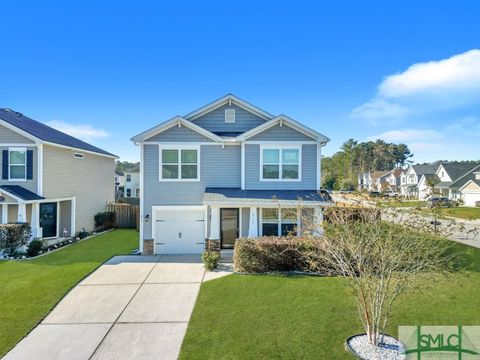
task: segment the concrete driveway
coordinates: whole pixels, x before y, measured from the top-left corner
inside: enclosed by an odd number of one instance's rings
[[[42,360],[66,359],[70,360],[99,359],[177,359],[180,349],[204,274],[204,270],[199,256],[175,255],[166,256],[124,256],[116,257],[107,262],[70,291],[44,320],[36,328],[4,357],[9,360],[33,359]]]

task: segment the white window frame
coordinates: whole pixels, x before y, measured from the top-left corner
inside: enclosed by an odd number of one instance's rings
[[[11,181],[26,181],[27,179],[27,148],[25,147],[10,147],[12,148],[8,148],[8,180]],[[10,155],[11,152],[24,152],[25,156],[25,161],[24,165],[20,164],[11,164],[11,160]],[[25,168],[25,173],[24,178],[11,178],[11,166],[24,166]]]
[[[125,181],[130,183],[131,181],[132,183],[132,178],[131,174],[126,174],[126,180]]]
[[[293,207],[284,207],[286,208],[278,207],[263,207],[265,208],[260,208],[260,233],[262,237],[263,235],[263,224],[277,224],[277,235],[275,236],[282,236],[281,234],[281,230],[282,224],[292,224],[296,225],[296,235],[299,236],[300,232],[300,228],[299,224],[300,222],[299,218],[298,209],[297,209]],[[264,219],[263,212],[267,209],[273,209],[278,210],[278,219],[276,222],[266,221]],[[293,210],[297,213],[295,222],[282,222],[282,210],[287,210],[285,209],[292,210]]]
[[[159,181],[164,182],[196,182],[200,181],[201,164],[201,160],[200,145],[167,145],[161,144],[163,145],[159,145]],[[181,150],[197,150],[197,178],[185,179],[181,178],[181,169],[182,165],[181,160]],[[178,158],[177,163],[179,167],[178,170],[178,178],[174,179],[168,178],[163,178],[162,169],[163,165],[162,152],[164,150],[178,150]],[[192,163],[188,165],[193,165]]]
[[[298,182],[302,181],[302,145],[260,145],[260,157],[259,170],[260,174],[259,179],[263,182]],[[263,178],[263,150],[279,150],[279,178],[277,179]],[[298,150],[298,157],[299,155],[298,164],[298,179],[282,179],[283,158],[282,153],[283,150]],[[284,164],[287,165],[295,165],[293,164]]]

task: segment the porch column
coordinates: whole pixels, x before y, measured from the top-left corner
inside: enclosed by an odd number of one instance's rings
[[[216,207],[212,207],[211,209],[211,213],[210,234],[210,240],[219,240],[220,238],[220,208]]]
[[[258,231],[257,212],[257,208],[255,207],[250,207],[250,214],[249,229],[248,236],[249,238],[258,236]]]
[[[8,204],[2,204],[2,220],[1,218],[2,224],[7,224],[8,222]]]
[[[31,215],[31,224],[32,236],[33,238],[37,238],[42,237],[41,228],[40,230],[39,223],[39,203],[34,203],[32,204]]]
[[[322,208],[320,207],[314,207],[314,220],[313,218],[314,224],[314,232],[313,230],[314,235],[319,236],[323,235],[323,224],[322,226],[323,220],[323,215]]]
[[[17,221],[20,222],[26,222],[26,204],[24,203],[19,203],[18,206],[18,212]]]

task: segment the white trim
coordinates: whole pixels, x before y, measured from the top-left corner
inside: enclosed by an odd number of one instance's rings
[[[241,144],[241,189],[244,190],[245,188],[245,144],[243,141]]]
[[[263,110],[231,94],[227,94],[227,95],[215,101],[189,113],[184,116],[185,119],[192,121],[202,116],[207,113],[212,111],[228,103],[231,106],[232,103],[237,106],[256,115],[265,120],[271,120],[274,116]]]
[[[2,203],[2,218],[1,220],[2,224],[7,224],[8,222],[8,203]]]
[[[259,173],[259,182],[302,182],[302,146],[294,145],[289,145],[279,144],[275,145],[260,145],[260,150]],[[279,170],[279,179],[265,179],[263,176],[263,150],[270,150],[279,150],[279,164],[278,162]],[[284,150],[298,150],[298,179],[283,179],[282,176],[283,155],[282,152]],[[296,165],[294,164],[285,164],[288,165]]]
[[[28,167],[27,163],[27,159],[28,155],[27,148],[23,147],[9,147],[8,150],[8,181],[15,182],[22,182],[27,181],[27,171],[28,173],[27,167]],[[11,178],[11,166],[24,166],[25,170],[25,173],[24,178]],[[23,152],[25,157],[24,165],[20,164],[12,164],[10,154],[12,152]]]
[[[144,144],[145,145],[159,145],[163,144],[180,145],[191,145],[212,146],[216,146],[235,145],[240,146],[242,142],[237,142],[231,141],[228,139],[222,139],[225,141],[220,143],[218,142],[176,142],[154,141],[143,141],[135,142],[136,145]]]
[[[320,190],[321,188],[321,160],[322,162],[321,147],[322,147],[320,143],[318,143],[317,146],[317,151],[316,168],[317,186],[317,190]]]
[[[31,140],[36,143],[40,143],[43,141],[42,140],[27,132],[19,128],[0,118],[0,125],[1,125],[21,135],[26,138]]]
[[[327,143],[330,139],[322,134],[319,133],[314,130],[309,128],[302,124],[284,115],[279,115],[279,116],[246,132],[242,134],[237,137],[237,141],[245,140],[265,131],[270,128],[282,122],[282,126],[285,125],[315,140],[319,141],[323,143]]]
[[[286,140],[288,141],[281,141],[282,144],[290,145],[294,146],[307,145],[319,144],[319,142],[314,140],[310,141],[290,141]],[[259,145],[268,145],[273,144],[275,145],[279,143],[279,140],[273,140],[267,141],[269,140],[261,141],[252,141],[246,140],[242,142],[246,144]]]
[[[36,147],[41,144],[33,143],[1,143],[0,145],[3,147]]]
[[[43,144],[38,144],[37,149],[37,193],[39,196],[43,196],[43,164]]]
[[[71,200],[71,217],[70,221],[71,231],[71,237],[74,237],[76,233],[76,196],[73,196]]]
[[[466,189],[466,187],[471,184],[475,184],[476,186],[480,188],[480,186],[477,185],[479,184],[476,184],[471,178],[470,180],[463,185],[463,186],[458,189],[459,191],[463,191],[465,187]]]
[[[300,205],[304,208],[307,208],[319,206],[325,207],[334,205],[334,202],[316,201],[312,201],[304,202],[301,200],[274,200],[254,202],[242,201],[236,201],[232,200],[227,202],[215,201],[205,201],[202,203],[206,206],[221,207],[228,207],[232,208],[239,207],[278,207],[295,207]]]
[[[282,224],[295,224],[297,227],[297,237],[299,234],[299,222],[300,224],[299,211],[294,207],[283,207],[274,206],[270,207],[264,207],[260,208],[260,236],[263,236],[263,224],[277,224],[277,235],[275,236],[282,236],[281,233],[281,228]],[[277,210],[277,221],[275,222],[264,222],[263,219],[263,213],[264,209],[273,209]],[[282,209],[291,209],[295,210],[296,215],[296,219],[295,222],[282,222]]]
[[[145,220],[144,197],[144,147],[143,143],[140,147],[140,180],[139,178],[140,185],[140,214],[139,243],[139,249],[140,253],[143,253],[144,231]],[[153,214],[150,215],[150,220],[153,228]],[[153,240],[153,231],[151,237]]]
[[[235,108],[226,108],[225,111],[225,115],[224,122],[227,124],[235,124],[236,120],[236,115]],[[230,112],[230,116],[233,118],[227,120],[227,112]]]
[[[224,139],[201,127],[179,116],[173,118],[152,128],[133,137],[130,139],[134,142],[137,143],[161,133],[175,126],[181,127],[183,125],[200,134],[216,142],[224,142]]]
[[[164,143],[159,146],[159,182],[200,182],[201,162],[201,147],[198,145],[180,145],[182,146],[175,145],[171,145],[167,143]],[[181,178],[181,169],[182,165],[181,158],[181,150],[197,150],[197,164],[196,162],[197,170],[197,178],[185,179]],[[167,178],[163,178],[162,169],[163,164],[162,151],[165,150],[178,150],[178,158],[177,162],[178,168],[178,178],[174,179]],[[194,165],[193,163],[188,165]]]

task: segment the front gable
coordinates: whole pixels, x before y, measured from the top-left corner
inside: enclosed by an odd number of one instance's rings
[[[473,181],[474,180],[470,180],[460,189],[461,191],[465,190],[469,190],[480,191],[480,186]]]
[[[262,124],[267,120],[233,103],[230,105],[227,103],[199,117],[192,120],[191,121],[197,125],[205,129],[214,133],[222,133],[226,132],[231,133],[243,133],[252,129]],[[233,110],[235,115],[234,122],[226,122],[226,110]]]
[[[0,125],[0,143],[3,144],[30,144],[34,143],[34,141],[20,134],[12,129],[7,128],[6,126]]]
[[[436,172],[437,177],[439,178],[441,182],[451,182],[452,180],[449,175],[445,169],[443,165],[440,165]]]

